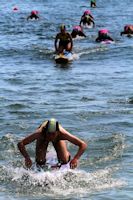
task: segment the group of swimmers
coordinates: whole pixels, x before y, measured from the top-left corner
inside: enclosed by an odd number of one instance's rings
[[[46,160],[47,149],[50,142],[52,142],[53,145],[56,151],[58,163],[52,166],[52,168],[60,168],[62,164],[63,165],[69,162],[70,164],[70,168],[73,169],[77,167],[80,158],[86,149],[88,144],[84,141],[73,135],[63,128],[59,122],[55,119],[52,118],[48,120],[43,122],[35,131],[35,132],[26,137],[20,141],[18,143],[18,148],[24,158],[25,162],[25,166],[28,168],[31,168],[33,164],[30,154],[25,147],[29,144],[35,141],[36,141],[35,160],[36,166],[40,168],[42,168],[47,163]],[[91,11],[86,10],[81,18],[80,23],[79,25],[74,27],[71,34],[66,31],[66,29],[65,25],[61,25],[60,28],[60,32],[56,35],[55,42],[55,48],[57,53],[61,53],[65,49],[68,51],[72,51],[73,43],[73,37],[74,39],[77,35],[80,36],[85,37],[87,36],[83,33],[82,22],[84,26],[85,24],[89,25],[92,23],[93,27],[95,26],[94,19],[90,12]],[[96,37],[96,42],[104,41],[105,40],[109,40],[113,41],[113,40],[108,34],[108,30],[104,29],[100,30],[99,31],[97,39]],[[65,141],[68,141],[77,146],[78,148],[77,152],[72,156],[70,152],[68,151],[67,146]],[[121,32],[121,35],[126,34],[128,35],[133,34],[133,25],[126,25],[123,32]],[[39,19],[37,11],[32,11],[30,16],[28,16],[27,20],[32,19]],[[95,2],[95,0],[91,2]],[[58,43],[59,40],[59,45]]]
[[[80,20],[79,25],[74,26],[72,31],[71,33],[67,32],[66,27],[63,23],[60,27],[60,31],[61,32],[57,33],[55,40],[55,49],[57,54],[60,54],[64,52],[64,50],[69,51],[71,52],[73,48],[73,39],[77,37],[78,36],[82,37],[86,37],[85,33],[83,31],[83,27],[87,27],[88,26],[94,28],[95,26],[94,18],[91,13],[90,10],[85,10]],[[109,35],[109,31],[106,29],[102,29],[98,31],[98,36],[95,41],[98,42],[110,41],[114,41],[114,39]],[[121,37],[124,33],[125,34],[130,37],[133,33],[133,25],[127,25],[124,27],[124,31],[121,32]],[[31,19],[39,20],[38,11],[34,10],[30,12],[32,13],[27,17],[27,20]],[[96,7],[96,0],[91,0],[91,7]]]

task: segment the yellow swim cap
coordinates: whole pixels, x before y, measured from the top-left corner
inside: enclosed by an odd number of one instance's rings
[[[58,121],[57,123],[56,119],[52,118],[48,121],[48,127],[47,131],[50,133],[56,132],[57,131],[57,127]]]
[[[65,30],[66,28],[64,24],[63,23],[60,27],[61,30]]]

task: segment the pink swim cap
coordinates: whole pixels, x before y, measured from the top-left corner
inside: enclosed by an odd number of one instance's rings
[[[83,31],[82,30],[81,26],[74,26],[73,29],[75,29],[79,31]]]
[[[36,14],[34,15],[38,14],[38,11],[34,10],[30,12],[32,13],[30,14]]]
[[[103,29],[98,32],[101,34],[107,34],[108,32],[108,30],[107,29]]]
[[[86,10],[84,13],[84,15],[89,15],[91,13],[90,10]]]

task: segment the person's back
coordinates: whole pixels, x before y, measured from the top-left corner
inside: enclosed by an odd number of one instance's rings
[[[96,38],[96,42],[100,42],[109,40],[110,41],[114,41],[108,34],[108,30],[107,29],[103,29],[98,32],[98,37]]]
[[[72,38],[76,38],[77,36],[86,37],[86,36],[83,32],[82,28],[79,24],[78,26],[74,26],[71,34]]]

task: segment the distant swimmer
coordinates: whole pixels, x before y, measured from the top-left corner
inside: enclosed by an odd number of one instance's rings
[[[91,7],[94,8],[96,7],[96,0],[91,0],[90,3]]]
[[[30,16],[27,17],[27,20],[32,19],[30,20],[35,20],[39,19],[38,12],[39,11],[34,10],[32,11],[31,12]]]
[[[107,29],[103,29],[98,32],[98,37],[96,38],[96,42],[110,41],[115,41],[107,34],[109,33]]]
[[[133,33],[133,25],[125,25],[124,27],[124,31],[120,33],[122,37],[123,33],[124,34],[128,36],[132,35]]]
[[[92,23],[94,28],[95,24],[93,16],[92,16],[90,11],[88,10],[86,10],[82,16],[80,21],[80,25],[83,25],[81,24],[90,26]]]
[[[70,35],[67,31],[66,33],[66,28],[64,24],[63,23],[60,27],[60,32],[56,35],[55,42],[55,49],[57,53],[63,53],[64,50],[69,51],[71,52],[73,47],[73,43],[72,39],[71,34]]]
[[[13,11],[16,12],[20,9],[16,6],[14,8],[13,6]]]
[[[60,166],[69,162],[70,162],[70,168],[73,169],[77,167],[79,159],[84,152],[87,147],[87,144],[83,141],[77,137],[71,134],[62,127],[56,119],[53,118],[44,122],[38,127],[34,133],[28,136],[22,140],[18,143],[18,147],[21,153],[25,159],[25,166],[30,169],[32,165],[32,161],[29,154],[26,149],[25,146],[33,142],[34,141],[36,141],[36,152],[35,161],[38,167],[43,167],[46,163],[46,159],[47,149],[50,142],[52,142],[57,154],[57,158],[59,163],[57,166]],[[66,141],[68,141],[77,146],[78,146],[78,148],[77,152],[73,157],[68,150],[66,145]]]
[[[86,37],[86,36],[83,32],[83,28],[79,25],[75,26],[74,26],[71,34],[72,38],[76,38],[78,36],[82,37]]]
[[[81,19],[85,17],[87,15],[89,15],[94,21],[94,17],[92,15],[90,10],[85,10],[81,18]]]

